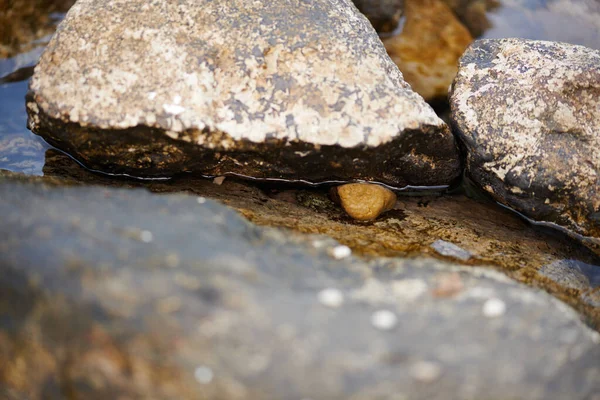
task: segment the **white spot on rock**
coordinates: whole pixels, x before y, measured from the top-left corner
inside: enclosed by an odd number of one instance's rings
[[[498,298],[491,298],[484,303],[483,308],[483,315],[489,318],[494,318],[502,316],[506,311],[506,306],[505,302]]]
[[[334,308],[338,308],[343,304],[344,300],[344,296],[342,292],[338,289],[332,288],[327,288],[322,290],[318,294],[318,299],[321,304],[327,307]]]
[[[165,111],[166,112],[173,115],[177,115],[183,113],[185,110],[185,108],[181,106],[174,104],[165,104],[164,103],[163,108]]]
[[[371,318],[371,322],[373,326],[377,329],[382,330],[390,330],[396,327],[398,322],[398,318],[394,312],[387,310],[379,310],[372,314]]]
[[[152,242],[153,238],[153,236],[152,232],[147,230],[144,230],[140,232],[140,240],[145,243],[148,243]]]
[[[351,249],[347,246],[343,245],[338,245],[331,249],[330,252],[331,256],[337,260],[349,257],[352,253]]]
[[[197,202],[200,204],[205,204],[206,202],[206,198],[201,196],[200,195],[197,199]]]
[[[212,369],[206,366],[200,366],[195,369],[194,374],[196,381],[202,384],[207,384],[211,382],[213,380],[214,376]]]

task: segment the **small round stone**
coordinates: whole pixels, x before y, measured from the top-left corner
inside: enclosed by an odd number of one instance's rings
[[[334,199],[339,202],[348,215],[357,220],[367,221],[376,219],[380,214],[393,208],[396,202],[396,195],[388,189],[376,184],[358,183],[352,183],[337,187],[332,194]]]
[[[211,382],[213,380],[214,376],[212,369],[206,366],[200,366],[196,368],[194,372],[194,376],[196,380],[197,381],[202,384],[207,384]]]
[[[344,301],[344,297],[343,293],[339,290],[334,288],[328,288],[320,291],[318,295],[318,299],[321,304],[328,307],[333,308],[337,308],[342,305]]]
[[[332,248],[330,251],[331,256],[336,259],[341,259],[349,257],[352,253],[351,249],[347,246],[343,245],[339,245]]]
[[[380,330],[390,330],[397,326],[398,318],[395,313],[388,310],[379,310],[374,313],[371,317],[371,322],[374,327]]]
[[[145,243],[149,243],[152,242],[153,238],[153,233],[147,230],[144,230],[140,232],[140,240]]]
[[[483,315],[489,318],[494,318],[502,316],[506,311],[506,306],[505,302],[498,298],[491,298],[484,303],[483,308]]]

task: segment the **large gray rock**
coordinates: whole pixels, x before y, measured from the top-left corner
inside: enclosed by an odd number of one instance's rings
[[[348,0],[274,0],[162,1],[81,0],[71,9],[48,46],[35,71],[27,101],[30,128],[92,169],[143,176],[166,176],[191,170],[211,175],[234,173],[260,178],[302,179],[312,181],[360,179],[375,180],[396,186],[415,185],[446,185],[459,175],[459,161],[454,140],[448,128],[418,94],[413,92],[389,57],[370,24]]]
[[[536,220],[557,223],[581,235],[600,237],[600,128],[600,52],[579,46],[549,42],[513,39],[479,41],[470,47],[460,61],[460,69],[452,88],[451,97],[452,118],[457,133],[467,150],[467,170],[473,180],[500,202],[511,207]]]
[[[324,237],[290,235],[287,231],[261,228],[250,224],[229,209],[209,200],[186,195],[153,195],[145,191],[92,188],[56,188],[4,180],[0,184],[0,395],[4,399],[41,398],[265,399],[594,399],[600,390],[600,343],[598,334],[583,325],[574,311],[545,293],[516,284],[500,274],[472,267],[462,268],[437,261],[385,259],[368,262],[347,255],[347,249]]]

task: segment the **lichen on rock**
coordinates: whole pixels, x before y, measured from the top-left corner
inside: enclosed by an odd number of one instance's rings
[[[375,31],[349,0],[322,1],[181,1],[176,4],[163,0],[154,2],[111,0],[100,3],[90,0],[79,0],[68,13],[42,57],[32,79],[27,104],[31,129],[93,170],[142,176],[169,176],[186,170],[211,175],[234,173],[260,178],[304,179],[311,181],[359,179],[380,181],[395,186],[418,185],[446,185],[459,175],[460,162],[451,132],[417,93],[413,92],[387,54]]]
[[[561,43],[515,39],[477,41],[462,57],[459,72],[451,91],[452,119],[459,137],[467,151],[467,171],[474,181],[498,201],[536,220],[559,224],[581,235],[600,238],[600,225],[594,217],[600,210],[600,59],[600,52],[585,47]]]

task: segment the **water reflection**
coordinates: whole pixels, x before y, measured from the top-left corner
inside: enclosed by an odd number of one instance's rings
[[[40,138],[28,130],[26,124],[26,115],[24,97],[27,90],[28,80],[0,84],[0,168],[32,175],[43,175],[42,170],[45,162],[44,157],[45,151],[49,146]]]
[[[600,2],[596,0],[503,0],[501,5],[488,12],[487,17],[490,27],[483,33],[482,38],[496,38],[517,37],[531,39],[557,41],[581,45],[600,50]]]

